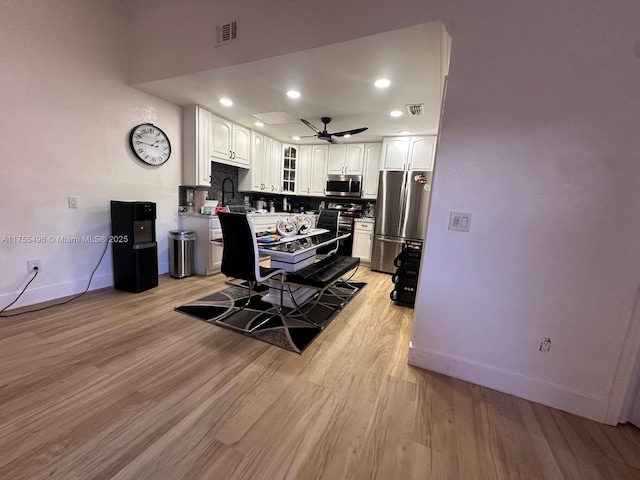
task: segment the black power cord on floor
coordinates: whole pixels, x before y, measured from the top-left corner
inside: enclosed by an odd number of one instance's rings
[[[36,312],[57,306],[66,304],[84,295],[89,289],[94,275],[102,261],[107,250],[109,242],[107,242],[98,262],[92,272],[88,283],[84,291],[62,302],[31,310],[21,312],[7,315],[2,313],[8,308],[17,302],[38,274],[38,268],[34,267],[35,274],[24,287],[16,299],[0,311],[0,318],[5,318],[12,317],[28,313]]]

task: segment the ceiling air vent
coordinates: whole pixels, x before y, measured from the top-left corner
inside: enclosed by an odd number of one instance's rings
[[[216,47],[224,45],[232,42],[236,40],[237,36],[237,20],[232,22],[218,26],[217,27]]]
[[[422,104],[410,104],[406,105],[407,111],[409,115],[416,116],[422,115],[424,112],[424,104],[420,103]]]

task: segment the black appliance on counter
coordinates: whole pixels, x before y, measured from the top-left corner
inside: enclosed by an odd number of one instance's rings
[[[114,287],[119,290],[137,293],[156,287],[158,283],[158,263],[155,225],[156,215],[156,204],[152,202],[137,201],[131,202],[111,200],[112,249],[113,255]]]
[[[340,255],[351,256],[353,248],[353,241],[354,219],[362,217],[362,205],[360,204],[344,202],[330,202],[326,205],[328,210],[338,210],[340,213],[338,224],[338,233],[350,233],[351,235],[345,240],[341,241],[337,253]]]

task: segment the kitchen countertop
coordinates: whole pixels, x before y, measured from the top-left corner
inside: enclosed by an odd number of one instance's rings
[[[288,216],[290,217],[298,215],[316,215],[316,213],[304,213],[304,214],[293,212],[284,212],[266,213],[252,212],[247,215],[254,217],[281,217]],[[208,215],[196,213],[179,212],[180,217],[187,217],[204,218],[208,219],[217,217],[214,215]]]
[[[374,218],[364,217],[360,218],[356,218],[355,221],[358,222],[373,223],[375,222]]]

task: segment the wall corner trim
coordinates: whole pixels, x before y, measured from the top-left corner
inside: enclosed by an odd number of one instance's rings
[[[606,424],[609,405],[608,397],[597,397],[549,382],[474,362],[457,357],[433,351],[419,349],[411,341],[408,356],[408,363],[414,366],[462,380],[564,411]]]

